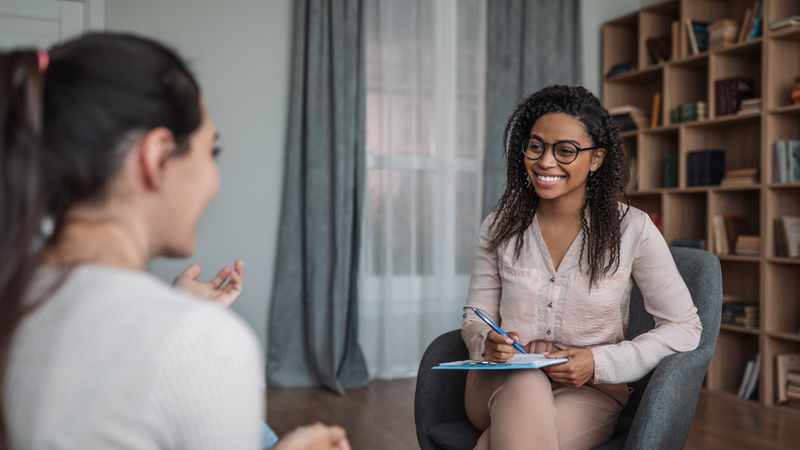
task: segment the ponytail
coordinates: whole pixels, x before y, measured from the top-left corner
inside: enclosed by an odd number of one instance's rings
[[[9,360],[14,332],[26,313],[25,294],[40,260],[40,251],[33,251],[33,244],[46,210],[46,200],[42,183],[41,158],[43,123],[44,74],[40,73],[37,52],[18,52],[0,55],[0,405],[4,405],[4,376]],[[0,408],[0,450],[8,450],[10,443],[4,408]]]

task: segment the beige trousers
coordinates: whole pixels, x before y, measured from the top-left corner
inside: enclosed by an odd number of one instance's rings
[[[470,421],[482,434],[474,450],[590,449],[611,439],[618,417],[627,400],[629,392],[626,384],[608,385],[586,385],[579,387],[571,387],[554,383],[539,369],[493,371],[481,370],[470,371],[467,378],[465,397],[465,408]],[[536,341],[529,346],[534,353],[557,351],[550,342]]]

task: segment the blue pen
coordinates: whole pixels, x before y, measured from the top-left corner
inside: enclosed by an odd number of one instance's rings
[[[497,333],[509,338],[513,340],[509,335],[479,310],[475,308],[472,308],[475,313],[486,323]],[[528,354],[524,350],[518,343],[514,342],[512,345],[523,354]]]

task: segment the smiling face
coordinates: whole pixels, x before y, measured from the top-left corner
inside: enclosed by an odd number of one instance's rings
[[[523,158],[526,171],[537,194],[543,200],[550,200],[570,197],[580,197],[582,202],[586,195],[586,182],[589,172],[594,172],[601,166],[605,153],[604,149],[580,151],[574,161],[568,164],[560,163],[554,156],[551,145],[547,145],[541,158],[534,160]],[[562,113],[552,113],[541,116],[534,124],[530,131],[531,138],[536,138],[544,142],[551,143],[563,142],[572,144],[578,148],[594,147],[594,143],[587,134],[584,126],[578,119]]]

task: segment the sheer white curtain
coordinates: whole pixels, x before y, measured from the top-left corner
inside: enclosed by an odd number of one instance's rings
[[[415,375],[424,349],[439,334],[460,327],[472,265],[472,257],[481,217],[486,61],[486,0],[365,0],[367,107],[366,139],[367,171],[360,277],[360,339],[372,378],[395,378]]]

